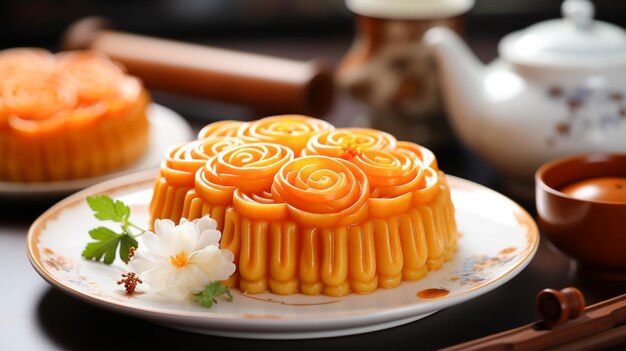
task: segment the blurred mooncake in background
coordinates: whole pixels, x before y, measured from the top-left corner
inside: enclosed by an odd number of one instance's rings
[[[46,182],[93,177],[109,173],[131,165],[143,156],[147,149],[149,136],[149,124],[146,112],[151,99],[140,80],[126,74],[124,68],[98,52],[85,51],[65,52],[54,54],[42,49],[32,48],[17,48],[0,51],[0,161],[0,181],[19,182]]]

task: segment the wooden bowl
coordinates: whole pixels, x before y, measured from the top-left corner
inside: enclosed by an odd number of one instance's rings
[[[586,154],[562,158],[549,162],[540,167],[535,174],[536,204],[539,224],[542,232],[554,246],[577,261],[583,268],[614,277],[626,277],[626,154],[617,154],[600,153],[596,154]]]

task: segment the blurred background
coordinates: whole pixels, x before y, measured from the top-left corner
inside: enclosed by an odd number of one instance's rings
[[[358,32],[354,15],[342,0],[63,0],[2,0],[0,4],[0,49],[23,46],[44,47],[57,52],[63,34],[72,23],[87,16],[102,16],[111,20],[119,31],[202,44],[222,48],[305,61],[321,58],[334,68],[347,54]],[[544,20],[560,17],[561,0],[476,0],[475,6],[463,16],[462,31],[469,45],[481,60],[488,62],[497,57],[497,43],[506,34]],[[154,101],[173,109],[187,119],[196,130],[213,121],[225,119],[243,120],[265,116],[249,107],[181,95],[167,91],[151,90]],[[490,170],[483,160],[457,144],[452,144],[452,151],[441,153],[441,163],[452,174],[463,174],[466,178],[498,188],[499,174]],[[367,119],[367,112],[353,99],[335,99],[333,106],[323,117],[338,127],[358,126],[358,118]],[[595,0],[596,18],[626,27],[626,1]],[[379,128],[396,134],[397,130]]]
[[[234,38],[299,37],[304,35],[309,36],[349,37],[352,33],[352,15],[341,0],[120,0],[3,0],[0,5],[0,43],[3,47],[20,46],[43,46],[53,48],[69,23],[87,15],[100,15],[111,18],[122,30],[166,37],[208,42]],[[474,8],[467,14],[467,34],[476,35],[510,31],[541,20],[559,16],[560,0],[477,0]],[[626,25],[626,2],[611,0],[595,0],[597,18]]]
[[[5,0],[0,3],[0,48],[23,46],[45,47],[55,51],[59,49],[60,38],[71,23],[86,16],[96,15],[107,17],[122,31],[204,44],[219,47],[301,60],[321,58],[332,64],[338,63],[348,50],[355,35],[354,17],[341,0],[77,0]],[[560,0],[477,0],[475,5],[465,17],[464,31],[470,45],[483,61],[489,61],[497,55],[496,42],[505,34],[545,19],[560,17]],[[249,115],[250,111],[241,107],[172,95],[164,92],[154,91],[154,100],[174,108],[190,120],[200,123],[224,118],[239,119]],[[626,1],[596,0],[596,18],[626,26]],[[330,116],[344,113],[341,106],[335,106]]]

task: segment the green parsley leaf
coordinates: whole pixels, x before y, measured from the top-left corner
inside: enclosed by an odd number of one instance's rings
[[[119,251],[120,259],[127,264],[130,259],[129,255],[131,246],[132,247],[138,248],[138,242],[130,235],[125,233],[121,234],[116,233],[105,227],[98,227],[89,231],[89,235],[97,241],[88,243],[82,253],[82,256],[90,260],[98,261],[102,260],[105,264],[111,264],[115,259],[117,248],[119,244]]]
[[[123,234],[120,239],[120,244],[119,251],[120,259],[127,265],[130,260],[130,259],[129,255],[131,247],[137,248],[138,246],[138,242],[131,236],[127,234]]]
[[[117,233],[105,227],[99,227],[90,231],[89,234],[96,241],[88,243],[82,253],[82,256],[90,260],[101,261],[107,264],[111,264],[115,259],[117,248],[119,245],[119,255],[121,260],[127,264],[130,260],[130,251],[131,247],[138,248],[138,242],[130,228],[138,229],[142,232],[136,236],[143,234],[145,231],[129,221],[130,213],[130,208],[120,200],[114,200],[105,195],[88,196],[87,201],[90,208],[95,212],[94,216],[100,220],[110,220],[121,224],[122,233]]]
[[[219,281],[214,281],[207,285],[204,290],[196,295],[196,302],[202,306],[208,308],[212,308],[213,304],[218,302],[216,298],[220,296],[227,295],[223,298],[232,303],[233,297],[228,288]]]
[[[122,234],[118,234],[105,227],[98,227],[89,231],[89,235],[97,241],[88,243],[82,253],[82,256],[90,260],[100,261],[104,255],[103,263],[110,264],[114,261],[117,247],[120,240],[123,235]]]
[[[90,207],[95,213],[95,217],[100,220],[110,220],[121,223],[127,223],[130,215],[130,208],[121,201],[119,200],[114,201],[108,195],[96,195],[87,197],[87,201]]]

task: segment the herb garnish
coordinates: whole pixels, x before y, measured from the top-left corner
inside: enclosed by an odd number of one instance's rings
[[[224,295],[226,295],[222,297],[228,302],[232,302],[233,297],[228,288],[219,281],[214,281],[206,286],[204,290],[196,295],[196,302],[202,306],[207,308],[211,308],[214,304],[218,302],[216,298]]]
[[[129,220],[130,214],[130,208],[120,200],[114,200],[106,195],[97,195],[87,197],[87,201],[96,218],[102,221],[109,220],[120,224],[121,230],[120,234],[106,227],[100,226],[89,231],[89,234],[92,239],[97,240],[87,244],[82,253],[83,257],[90,260],[101,261],[106,264],[111,264],[115,259],[117,249],[119,245],[119,256],[122,261],[127,264],[130,259],[130,252],[138,247],[138,243],[135,238],[141,235],[146,231],[134,224]],[[131,227],[141,232],[135,235],[131,230]]]

